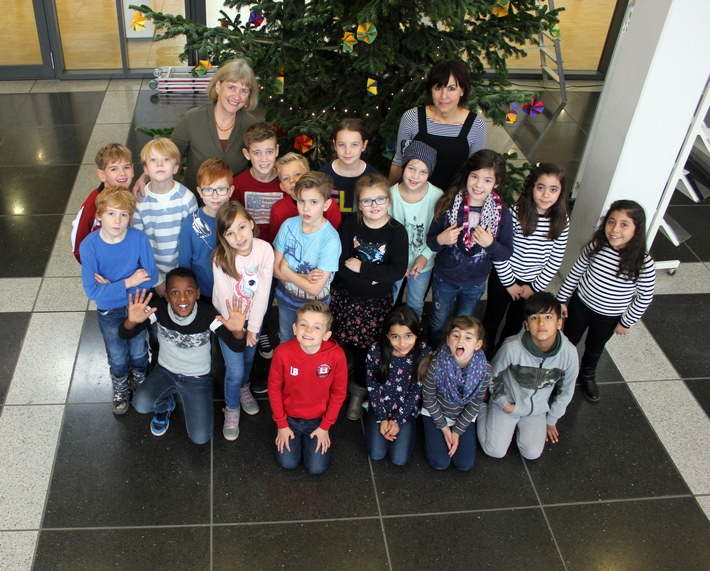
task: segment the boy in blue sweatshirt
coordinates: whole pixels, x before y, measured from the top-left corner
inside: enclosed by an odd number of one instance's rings
[[[145,333],[128,340],[119,338],[119,328],[128,316],[128,292],[139,286],[150,288],[156,284],[158,274],[150,242],[143,232],[129,226],[137,203],[131,192],[120,187],[108,187],[96,198],[96,217],[102,227],[86,237],[80,247],[83,287],[89,299],[96,301],[99,327],[105,344],[114,392],[112,409],[114,414],[120,415],[128,412],[130,397],[129,374],[135,384],[140,384],[145,377],[148,366],[148,347]]]

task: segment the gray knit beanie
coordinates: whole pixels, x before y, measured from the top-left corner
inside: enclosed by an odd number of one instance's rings
[[[402,141],[402,169],[404,169],[409,161],[416,159],[420,160],[426,164],[430,176],[433,172],[436,164],[437,151],[428,145],[420,141],[414,140]]]

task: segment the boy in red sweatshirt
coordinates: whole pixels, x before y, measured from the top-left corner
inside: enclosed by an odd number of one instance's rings
[[[274,420],[278,430],[276,439],[277,459],[284,468],[292,469],[298,466],[302,460],[310,474],[321,474],[328,468],[330,443],[329,430],[336,420],[346,395],[347,385],[347,365],[343,349],[331,337],[332,314],[325,303],[318,301],[304,303],[296,312],[296,321],[293,327],[295,338],[278,346],[274,352],[268,380],[268,394]]]

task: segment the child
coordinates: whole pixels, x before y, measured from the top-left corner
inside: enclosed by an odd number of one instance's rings
[[[391,311],[393,284],[403,276],[407,268],[407,234],[403,226],[388,214],[390,194],[388,181],[380,174],[366,174],[357,182],[355,193],[357,215],[349,217],[342,223],[339,233],[342,249],[338,271],[333,283],[331,307],[334,318],[333,334],[348,352],[354,374],[349,383],[351,398],[347,413],[349,419],[358,420],[362,413],[362,404],[367,394],[364,381],[366,351],[377,339],[386,315]]]
[[[567,318],[564,329],[565,334],[574,345],[579,342],[584,333],[588,329],[579,377],[583,395],[592,402],[599,401],[599,392],[595,379],[596,367],[606,343],[613,334],[626,335],[631,327],[640,319],[652,300],[655,286],[655,264],[646,250],[646,219],[644,210],[637,202],[629,200],[616,200],[610,207],[593,236],[570,271],[557,296],[562,305],[562,317]]]
[[[524,320],[525,300],[535,293],[545,290],[559,269],[565,252],[569,230],[569,219],[566,212],[565,171],[557,165],[550,163],[538,163],[532,170],[526,180],[521,195],[516,204],[511,210],[513,226],[513,253],[510,259],[501,262],[495,261],[488,281],[487,302],[483,323],[487,336],[485,346],[491,356],[496,345],[496,336],[501,322],[505,317],[505,324],[500,337],[501,341],[519,332]]]
[[[296,310],[307,301],[318,300],[327,304],[330,300],[330,285],[334,274],[338,269],[338,261],[341,250],[340,240],[337,232],[324,217],[324,213],[331,205],[332,180],[324,173],[306,172],[296,184],[299,217],[289,218],[281,227],[274,241],[274,276],[278,279],[276,294],[278,300],[280,340],[283,343],[293,338],[293,326],[295,322]]]
[[[170,417],[176,405],[176,394],[180,397],[184,410],[185,423],[189,438],[196,444],[205,444],[211,439],[214,426],[214,414],[211,372],[211,335],[212,331],[234,351],[243,351],[245,336],[244,327],[248,302],[233,296],[231,304],[227,301],[229,317],[225,319],[211,306],[200,300],[200,291],[195,273],[186,268],[177,267],[166,275],[166,291],[164,299],[136,289],[135,298],[129,294],[128,316],[122,325],[119,333],[122,338],[129,339],[144,331],[147,325],[146,321],[157,322],[160,346],[159,361],[143,383],[137,387],[133,400],[134,408],[140,413],[155,413],[151,423],[151,433],[158,438],[169,429]],[[152,299],[154,307],[147,306]]]
[[[423,406],[422,413],[425,435],[425,449],[427,458],[434,469],[445,469],[452,463],[458,469],[464,471],[470,470],[475,462],[476,432],[474,424],[491,378],[490,366],[482,350],[484,333],[482,325],[477,319],[467,316],[458,316],[450,322],[445,344],[435,352],[427,368],[423,386]]]
[[[280,187],[275,164],[278,154],[277,136],[274,128],[262,122],[251,126],[244,132],[244,146],[243,153],[247,160],[251,161],[251,167],[236,175],[233,180],[234,188],[231,199],[240,202],[246,209],[259,228],[259,234],[266,242],[271,243],[276,234],[270,230],[270,214],[272,206],[283,198],[284,194]]]
[[[334,184],[333,197],[341,213],[352,213],[355,206],[354,200],[355,186],[360,177],[367,174],[376,173],[376,169],[361,159],[361,155],[367,147],[368,139],[363,122],[358,118],[345,118],[338,123],[333,132],[332,141],[336,154],[336,159],[330,163],[323,166],[320,171],[330,176]]]
[[[205,205],[182,220],[179,238],[179,251],[178,262],[180,267],[189,268],[195,272],[202,300],[210,305],[214,283],[211,258],[217,242],[216,225],[216,216],[220,207],[229,201],[230,194],[234,188],[232,184],[232,172],[226,162],[218,158],[211,158],[202,163],[197,174],[198,185],[196,190]]]
[[[335,341],[330,340],[332,316],[326,304],[318,301],[310,301],[299,307],[293,331],[296,338],[278,346],[275,351],[269,374],[268,387],[269,400],[278,431],[276,439],[277,459],[284,468],[291,469],[297,467],[302,461],[310,474],[321,474],[328,468],[330,441],[329,430],[336,420],[346,394],[347,366],[344,353]]]
[[[268,303],[274,264],[274,255],[271,246],[266,242],[257,238],[259,230],[254,221],[240,203],[230,201],[218,210],[216,222],[219,243],[212,256],[214,283],[212,302],[223,318],[229,318],[229,300],[235,296],[246,303],[247,322],[246,329],[246,346],[243,351],[235,352],[220,338],[220,345],[226,368],[224,383],[225,400],[223,434],[227,441],[235,441],[239,433],[240,404],[247,414],[253,415],[259,412],[258,404],[250,393],[249,381],[260,332]]]
[[[147,235],[153,248],[155,259],[159,272],[159,282],[155,289],[159,296],[164,295],[164,284],[165,274],[178,265],[179,238],[182,220],[197,210],[197,203],[195,197],[187,188],[172,179],[180,167],[180,154],[177,147],[169,138],[159,138],[148,141],[141,151],[141,155],[144,171],[150,179],[145,188],[145,195],[136,206],[133,222],[133,226]]]
[[[82,264],[82,283],[88,297],[96,302],[98,323],[105,344],[113,387],[113,413],[117,415],[125,414],[129,409],[130,393],[129,374],[136,386],[141,383],[148,367],[148,348],[145,335],[141,334],[128,341],[119,337],[119,327],[128,316],[128,291],[139,286],[150,287],[156,283],[158,274],[149,240],[143,233],[129,226],[137,203],[130,191],[120,187],[106,187],[96,198],[96,217],[100,224],[99,230],[91,233],[81,242],[80,253]]]
[[[455,177],[453,185],[437,204],[433,221],[427,236],[427,244],[431,250],[437,253],[433,274],[432,297],[432,312],[430,318],[429,336],[432,347],[437,347],[441,342],[442,332],[452,310],[455,315],[473,315],[474,310],[484,291],[493,261],[499,262],[509,259],[512,253],[512,225],[510,212],[502,203],[495,190],[503,185],[505,180],[505,160],[500,154],[491,150],[485,149],[476,152],[466,161]]]
[[[429,175],[435,169],[437,153],[433,148],[420,141],[406,141],[407,145],[403,151],[403,176],[400,183],[391,187],[392,200],[389,209],[390,215],[404,225],[408,233],[409,251],[408,269],[405,274],[407,282],[406,302],[415,312],[420,321],[423,313],[424,300],[430,281],[435,255],[426,243],[426,235],[433,220],[434,207],[443,194],[442,190],[427,182]],[[403,279],[394,284],[393,297],[396,304]]]
[[[476,425],[478,438],[485,453],[496,458],[504,458],[517,427],[517,446],[523,458],[533,460],[540,456],[547,441],[555,443],[560,439],[556,425],[572,398],[578,370],[578,358],[575,346],[560,332],[562,327],[561,306],[552,294],[539,291],[528,298],[524,306],[525,317],[523,330],[505,340],[491,364],[493,379],[491,383],[489,403],[482,405]]]
[[[310,170],[308,162],[302,154],[290,152],[276,161],[276,167],[280,182],[280,187],[284,194],[283,198],[272,206],[269,224],[271,234],[275,236],[283,223],[289,218],[298,216],[297,203],[295,192],[296,184],[304,174]],[[341,214],[337,206],[331,203],[324,213],[325,217],[336,230],[341,226]]]
[[[111,143],[100,148],[95,157],[97,168],[97,175],[101,182],[98,188],[94,189],[83,202],[75,219],[72,223],[73,227],[71,237],[73,253],[77,261],[81,262],[79,252],[81,243],[88,234],[99,227],[99,221],[96,217],[96,199],[105,187],[114,186],[129,189],[134,175],[131,151],[123,145],[116,143]]]
[[[429,349],[420,336],[419,322],[415,313],[410,307],[402,306],[389,313],[384,322],[379,342],[372,345],[368,351],[366,365],[366,377],[369,407],[366,416],[365,431],[368,454],[374,460],[382,460],[388,453],[393,464],[403,466],[408,462],[414,445],[416,422],[419,410],[422,388],[418,373],[421,360],[429,354]]]

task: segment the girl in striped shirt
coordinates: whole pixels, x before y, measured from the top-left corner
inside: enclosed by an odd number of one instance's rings
[[[599,391],[595,381],[595,370],[606,343],[613,334],[626,335],[630,327],[640,319],[652,300],[655,284],[655,264],[646,250],[646,219],[644,210],[637,202],[629,200],[619,200],[612,203],[592,238],[571,270],[558,294],[558,298],[562,305],[562,317],[567,318],[563,332],[573,344],[577,344],[586,330],[589,329],[580,368],[579,380],[584,396],[593,403],[599,401]]]
[[[422,414],[425,436],[425,449],[427,458],[432,467],[439,470],[446,469],[451,463],[460,471],[471,470],[475,461],[476,439],[475,421],[491,378],[491,368],[482,350],[484,332],[481,322],[475,318],[467,316],[458,316],[450,322],[445,343],[436,351],[428,365],[422,391],[423,405]]]
[[[566,178],[564,169],[553,163],[538,163],[532,170],[526,180],[520,197],[511,211],[513,226],[513,254],[509,260],[494,261],[494,268],[489,276],[487,302],[483,323],[486,333],[485,348],[490,359],[495,350],[506,338],[519,332],[525,319],[524,310],[525,301],[534,293],[544,291],[559,269],[565,252],[569,231],[569,219],[567,215],[567,199],[565,185]],[[503,318],[505,322],[499,342],[496,346],[496,335]]]

